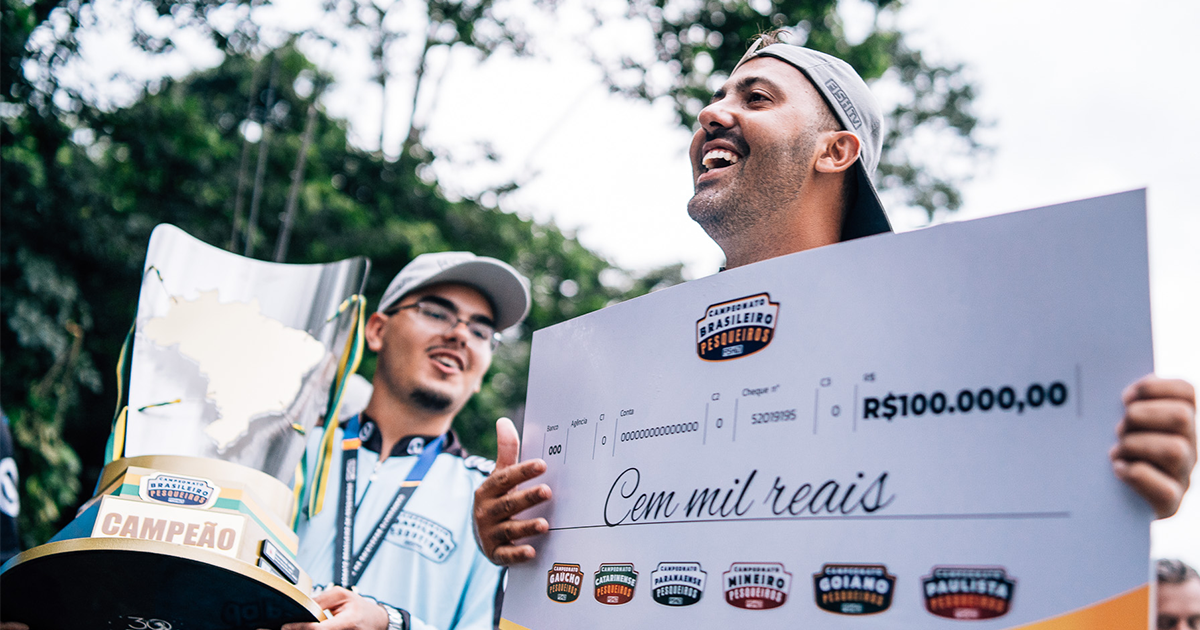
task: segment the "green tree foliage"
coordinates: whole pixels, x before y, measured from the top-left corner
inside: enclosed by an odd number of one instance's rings
[[[13,425],[23,479],[21,523],[26,546],[42,542],[69,518],[98,474],[117,392],[113,366],[134,313],[149,233],[157,223],[170,222],[217,246],[230,245],[246,132],[271,126],[272,138],[266,147],[257,230],[239,232],[239,254],[248,234],[255,255],[270,257],[279,231],[316,86],[329,82],[290,44],[261,57],[241,53],[226,41],[226,60],[218,67],[183,79],[155,82],[129,107],[106,111],[50,82],[41,84],[21,71],[29,67],[7,57],[4,95],[0,243],[2,270],[0,393]],[[682,279],[677,266],[636,279],[585,248],[553,224],[540,224],[470,199],[448,199],[431,176],[432,152],[417,144],[396,162],[350,146],[345,121],[328,118],[318,105],[298,194],[287,262],[320,262],[366,254],[374,263],[366,294],[376,300],[395,272],[420,252],[468,250],[510,261],[533,281],[534,304],[529,319],[497,353],[488,381],[455,424],[467,447],[483,454],[495,453],[492,424],[498,416],[520,413],[525,391],[531,331]],[[30,34],[38,19],[53,20],[52,11],[21,17],[6,4],[4,41]],[[360,371],[370,378],[375,363],[370,357]],[[242,199],[251,197],[252,185],[243,185]]]
[[[907,43],[903,33],[891,26],[902,4],[899,0],[854,0],[875,14],[866,36],[850,40],[840,8],[849,2],[829,0],[628,0],[626,18],[650,34],[646,54],[612,54],[599,49],[594,56],[605,69],[607,82],[614,91],[650,101],[666,99],[673,103],[680,124],[690,129],[714,90],[726,79],[758,33],[782,27],[790,31],[789,41],[837,56],[849,62],[867,82],[888,86],[886,133],[876,183],[904,205],[923,208],[932,221],[936,211],[956,211],[963,203],[959,189],[966,176],[947,165],[952,157],[976,158],[986,151],[976,139],[980,121],[971,108],[976,93],[961,64],[934,64]],[[611,23],[610,17],[596,11],[598,22]],[[934,155],[925,154],[935,145]]]

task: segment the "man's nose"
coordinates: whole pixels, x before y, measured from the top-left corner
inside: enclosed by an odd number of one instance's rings
[[[455,339],[464,345],[468,342],[471,334],[466,321],[460,319],[455,322],[443,332],[443,336],[449,339]]]
[[[731,128],[735,123],[735,116],[724,98],[713,102],[702,109],[698,117],[699,122],[704,130],[711,131],[716,128]]]

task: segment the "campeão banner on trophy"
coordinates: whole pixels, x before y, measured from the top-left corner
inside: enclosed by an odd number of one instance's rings
[[[730,628],[957,628],[1065,628],[1096,621],[1109,628],[1146,628],[1150,508],[1114,477],[1107,455],[1122,408],[1122,387],[1152,370],[1144,191],[1133,192],[912,232],[868,238],[750,265],[633,300],[535,333],[522,459],[543,457],[554,499],[533,512],[548,517],[552,531],[534,540],[537,560],[510,570],[502,627],[512,629],[647,627]]]

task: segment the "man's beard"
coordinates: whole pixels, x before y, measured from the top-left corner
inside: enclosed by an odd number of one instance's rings
[[[764,207],[756,200],[762,195],[757,195],[755,190],[745,191],[736,180],[719,190],[705,189],[697,190],[687,205],[689,215],[719,245],[729,241],[737,235],[748,232],[770,218],[775,208]]]
[[[689,216],[701,226],[710,237],[719,244],[726,243],[741,235],[749,234],[764,223],[772,221],[799,192],[805,180],[807,164],[811,159],[816,145],[817,131],[810,127],[789,144],[781,143],[771,146],[760,146],[753,154],[727,169],[743,169],[729,174],[733,177],[720,188],[715,190],[712,184],[697,190],[688,203]],[[755,169],[748,173],[744,170],[747,165]]]
[[[410,401],[417,406],[426,411],[433,412],[442,412],[448,409],[453,402],[450,397],[435,391],[418,387],[413,390],[409,395]]]

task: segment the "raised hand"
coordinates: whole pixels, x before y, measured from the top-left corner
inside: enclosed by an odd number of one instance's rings
[[[1149,374],[1129,386],[1122,394],[1126,413],[1117,428],[1118,442],[1110,451],[1114,473],[1146,499],[1160,518],[1169,517],[1176,512],[1189,485],[1191,473],[1197,461],[1196,400],[1194,387],[1183,380],[1159,378]]]
[[[487,557],[497,565],[512,565],[535,558],[535,550],[531,545],[513,543],[529,536],[546,533],[550,528],[545,518],[514,520],[516,514],[551,499],[550,487],[544,484],[518,491],[517,486],[544,473],[547,466],[541,458],[517,463],[520,443],[516,428],[508,418],[500,418],[496,423],[498,451],[495,469],[476,491],[473,512],[477,541]]]

